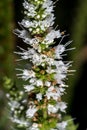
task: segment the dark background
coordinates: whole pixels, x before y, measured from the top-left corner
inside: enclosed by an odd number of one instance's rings
[[[69,60],[73,60],[74,61],[72,69],[75,69],[76,71],[74,75],[69,77],[69,79],[67,82],[70,86],[67,90],[67,95],[64,96],[64,100],[69,103],[68,104],[67,114],[72,115],[73,118],[76,118],[74,122],[79,124],[79,126],[78,130],[86,130],[87,126],[87,88],[86,90],[87,84],[87,23],[87,0],[61,0],[56,3],[55,12],[54,11],[55,15],[56,18],[54,28],[57,24],[58,25],[60,26],[58,28],[62,31],[66,30],[66,33],[70,34],[70,36],[62,42],[66,42],[68,40],[73,40],[71,47],[75,47],[77,48],[73,51],[69,51],[67,59]],[[22,11],[23,9],[22,4],[23,0],[0,0],[0,112],[0,130],[7,130],[8,128],[8,122],[9,124],[7,117],[8,113],[6,110],[7,101],[5,95],[6,91],[7,93],[7,87],[6,89],[3,85],[4,77],[9,76],[7,77],[14,78],[15,72],[14,70],[16,62],[15,63],[16,56],[14,56],[13,52],[16,48],[17,44],[18,45],[22,47],[26,47],[25,46],[20,38],[19,40],[12,32],[14,28],[18,28],[18,26],[17,22],[22,20],[23,16],[23,12]]]

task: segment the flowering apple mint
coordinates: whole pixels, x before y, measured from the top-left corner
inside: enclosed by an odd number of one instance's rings
[[[66,112],[67,105],[68,104],[63,101],[61,96],[65,94],[65,90],[67,86],[65,83],[66,78],[68,73],[73,71],[68,69],[71,66],[72,62],[64,62],[62,57],[66,55],[66,51],[74,49],[74,48],[67,49],[67,46],[72,42],[70,41],[68,42],[63,45],[61,41],[65,36],[64,32],[61,32],[58,28],[58,30],[53,29],[53,26],[55,18],[53,13],[54,11],[54,5],[55,3],[51,0],[25,0],[23,3],[25,17],[24,18],[19,24],[21,28],[21,30],[17,29],[15,29],[14,33],[20,37],[23,41],[26,46],[26,43],[28,47],[26,50],[20,47],[19,46],[20,51],[15,53],[21,56],[19,60],[23,60],[27,62],[28,62],[23,69],[17,68],[18,72],[17,77],[22,79],[25,83],[22,87],[22,91],[20,91],[20,89],[13,87],[10,91],[10,93],[8,97],[9,99],[9,106],[11,110],[11,119],[14,123],[15,124],[15,128],[18,129],[22,128],[24,130],[65,130],[67,125],[67,121],[63,121],[62,114]],[[59,43],[55,45],[55,39],[59,39]],[[29,64],[30,65],[26,68],[27,64]]]

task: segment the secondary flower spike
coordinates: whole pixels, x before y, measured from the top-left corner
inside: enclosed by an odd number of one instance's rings
[[[67,122],[68,121],[63,121],[62,114],[66,112],[67,105],[68,104],[63,101],[62,102],[62,97],[65,93],[65,91],[67,86],[65,83],[66,78],[69,72],[70,72],[69,67],[71,66],[72,62],[64,62],[62,57],[66,55],[66,51],[70,50],[75,48],[73,48],[67,49],[67,46],[72,42],[70,41],[64,44],[62,44],[62,40],[65,36],[65,34],[59,30],[57,30],[53,29],[54,19],[55,21],[54,12],[54,7],[55,3],[51,0],[26,0],[23,2],[24,10],[24,15],[25,15],[24,19],[20,22],[18,22],[21,28],[19,31],[19,29],[15,29],[14,33],[23,40],[24,44],[28,46],[26,50],[20,47],[17,47],[21,50],[18,52],[14,52],[19,55],[20,55],[20,57],[19,61],[23,60],[26,61],[24,68],[19,68],[15,69],[19,72],[16,76],[24,81],[22,87],[21,85],[21,90],[17,88],[13,87],[11,90],[9,96],[8,94],[9,100],[9,105],[11,109],[11,120],[14,122],[15,126],[15,130],[18,129],[22,128],[24,130],[66,130]],[[55,39],[59,39],[59,43],[55,45]]]

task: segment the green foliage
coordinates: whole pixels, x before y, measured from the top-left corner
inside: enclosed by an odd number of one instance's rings
[[[81,65],[83,64],[83,60],[80,55],[81,53],[82,50],[84,46],[85,36],[85,35],[87,32],[86,27],[87,29],[87,23],[86,25],[87,19],[87,12],[86,8],[87,4],[87,0],[82,1],[80,0],[78,1],[77,10],[76,11],[76,15],[74,16],[75,18],[73,19],[73,23],[71,29],[72,36],[71,34],[71,36],[73,40],[73,42],[72,46],[74,46],[77,48],[74,51],[70,52],[70,60],[71,58],[74,62],[73,65],[73,69],[77,70],[76,71],[74,75],[70,77],[69,78],[68,82],[66,83],[69,84],[70,87],[67,90],[68,95],[65,97],[68,102],[69,105],[68,110],[70,112],[72,108],[72,102],[74,97],[75,85],[78,81],[80,77],[82,71],[80,70],[82,70]],[[82,52],[82,53],[86,53],[84,52]]]
[[[10,122],[11,124],[10,120],[8,120],[9,113],[7,109],[7,101],[6,97],[5,92],[2,91],[4,90],[0,90],[0,130],[10,130]],[[4,88],[2,89],[7,90],[10,88],[11,88],[12,84],[13,84],[11,80],[12,79],[10,79],[6,77],[4,78],[3,79],[3,86]]]
[[[57,120],[55,118],[54,121],[51,122],[45,121],[44,122],[42,125],[42,128],[39,130],[50,130],[50,129],[55,127],[57,122]]]
[[[5,91],[10,87],[9,82],[10,84],[10,79],[7,79],[5,76],[5,75],[11,77],[14,75],[13,72],[14,65],[13,62],[13,46],[14,48],[13,41],[12,31],[13,29],[13,23],[12,18],[13,20],[13,16],[12,1],[14,0],[0,0],[0,130],[10,130],[10,123],[8,119],[8,112],[6,108],[7,108],[7,102],[5,94]],[[6,78],[3,78],[4,77]],[[3,80],[4,79],[6,80]]]
[[[13,86],[13,81],[9,78],[8,77],[4,77],[3,79],[4,83],[3,84],[4,88],[9,89]]]
[[[75,125],[74,123],[74,119],[72,119],[72,117],[68,115],[69,116],[65,116],[64,119],[64,120],[68,122],[68,126],[67,126],[66,130],[77,130],[78,126],[78,124]]]
[[[0,65],[0,73],[2,76],[5,75],[12,76],[13,70],[13,66],[14,66],[12,62],[13,62],[13,40],[12,33],[13,27],[12,18],[13,20],[12,16],[13,18],[12,4],[12,0],[3,0],[3,1],[1,0],[0,3],[0,62],[1,60]]]

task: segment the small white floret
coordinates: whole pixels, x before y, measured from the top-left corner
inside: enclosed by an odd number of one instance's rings
[[[36,98],[38,101],[42,100],[42,95],[43,94],[39,93],[37,95],[36,93]]]
[[[57,124],[57,126],[58,130],[65,130],[67,125],[67,122],[65,121],[62,122]]]
[[[32,118],[37,111],[37,110],[36,106],[29,106],[29,108],[26,112],[26,116],[29,118]]]

